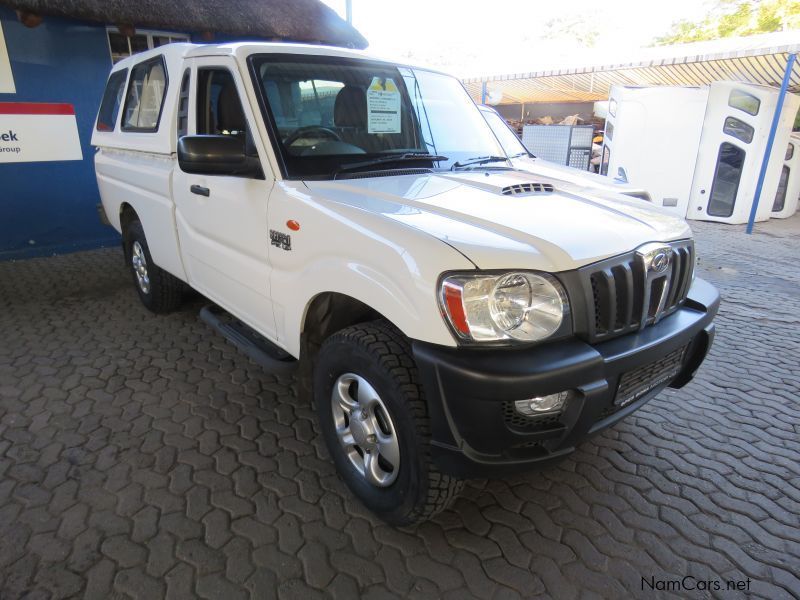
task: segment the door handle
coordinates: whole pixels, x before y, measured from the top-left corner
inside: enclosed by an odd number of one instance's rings
[[[190,190],[193,194],[201,195],[208,197],[210,196],[210,192],[209,188],[204,187],[197,185],[191,185]]]

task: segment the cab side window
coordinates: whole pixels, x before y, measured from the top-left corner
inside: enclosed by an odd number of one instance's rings
[[[125,83],[127,79],[128,70],[124,69],[119,71],[112,73],[108,81],[101,103],[96,125],[97,131],[113,131],[115,128],[119,111],[122,101]]]
[[[123,131],[148,132],[157,132],[167,86],[167,76],[163,58],[159,56],[138,64],[132,68],[126,98],[122,126]]]
[[[229,135],[245,138],[247,129],[246,120],[241,102],[234,78],[229,70],[222,68],[198,69],[197,115],[196,134]]]

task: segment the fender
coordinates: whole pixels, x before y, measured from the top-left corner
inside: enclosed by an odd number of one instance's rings
[[[270,247],[270,260],[273,268],[271,285],[279,344],[296,358],[300,354],[300,337],[308,308],[319,293],[334,292],[356,299],[383,315],[408,337],[446,346],[456,346],[455,341],[440,313],[436,287],[441,273],[450,270],[473,270],[475,265],[455,249],[429,234],[371,212],[310,196],[304,186],[291,182],[278,182],[270,196],[269,217],[270,229],[289,238],[290,244]],[[286,226],[289,221],[300,228],[294,231]]]
[[[180,255],[175,218],[175,206],[171,196],[171,181],[174,159],[169,155],[104,148],[95,153],[95,166],[99,191],[105,212],[110,223],[121,234],[120,217],[122,204],[129,204],[136,212],[143,226],[152,258],[157,265],[183,281],[188,281]]]

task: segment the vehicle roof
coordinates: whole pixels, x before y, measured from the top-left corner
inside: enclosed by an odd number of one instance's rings
[[[361,50],[354,50],[330,46],[281,42],[237,42],[218,44],[172,43],[127,57],[115,64],[112,71],[130,67],[143,61],[162,54],[167,58],[187,58],[213,56],[231,56],[242,59],[252,54],[290,54],[327,56],[387,62],[401,66],[421,68],[417,66],[377,56]],[[425,67],[420,67],[428,70],[437,70]]]

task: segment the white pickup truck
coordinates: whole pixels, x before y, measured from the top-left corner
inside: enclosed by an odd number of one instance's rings
[[[449,504],[466,478],[492,476],[528,469],[567,456],[581,441],[635,411],[666,386],[679,387],[690,381],[712,342],[719,297],[712,285],[694,277],[695,251],[687,224],[639,199],[576,191],[576,186],[514,169],[479,110],[457,80],[439,72],[374,59],[358,51],[294,44],[244,43],[225,45],[174,44],[127,58],[113,67],[93,134],[97,179],[106,218],[121,233],[125,258],[141,301],[154,313],[178,308],[188,285],[210,299],[216,308],[203,310],[204,318],[257,361],[277,369],[292,369],[312,395],[321,430],[340,475],[358,498],[389,523],[407,524],[428,518]]]

